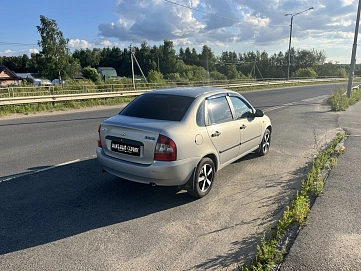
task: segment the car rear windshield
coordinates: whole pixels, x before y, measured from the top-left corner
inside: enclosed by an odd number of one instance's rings
[[[129,116],[133,117],[151,119],[163,120],[172,121],[180,121],[184,116],[194,99],[195,98],[177,95],[159,94],[143,94],[134,100],[119,113],[121,115]]]

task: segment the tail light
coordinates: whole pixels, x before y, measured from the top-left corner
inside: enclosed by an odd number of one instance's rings
[[[160,134],[157,141],[155,149],[154,160],[157,161],[175,161],[177,157],[177,150],[176,145],[174,141],[168,137]]]
[[[102,145],[100,137],[100,129],[101,125],[99,125],[98,130],[98,137],[97,141],[98,147],[102,148]]]

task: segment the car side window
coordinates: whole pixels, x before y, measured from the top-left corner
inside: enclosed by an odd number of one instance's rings
[[[235,118],[238,119],[243,118],[247,118],[249,115],[253,113],[251,106],[240,98],[239,97],[231,96],[230,98],[234,108],[235,112]]]
[[[197,125],[203,127],[201,126],[205,126],[205,119],[204,102],[202,102],[202,103],[199,107],[197,111],[196,119]]]
[[[213,98],[207,100],[207,104],[208,114],[210,124],[216,124],[226,122],[233,120],[232,114],[227,100],[225,96],[221,97]]]

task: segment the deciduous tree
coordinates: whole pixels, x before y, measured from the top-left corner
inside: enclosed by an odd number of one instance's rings
[[[39,73],[44,77],[51,79],[58,78],[59,76],[63,77],[67,77],[67,70],[69,63],[70,56],[70,52],[68,48],[68,41],[70,40],[64,38],[62,31],[60,31],[55,20],[46,17],[40,14],[40,25],[36,27],[40,35],[40,39],[37,44],[42,48],[39,54],[38,63]]]

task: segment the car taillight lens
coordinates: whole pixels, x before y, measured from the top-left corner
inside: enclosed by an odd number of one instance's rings
[[[170,138],[160,134],[158,138],[157,143],[155,149],[154,160],[157,161],[175,161],[177,157],[177,150],[175,142],[171,139]]]
[[[100,127],[101,127],[99,124],[98,131],[98,137],[97,141],[98,147],[102,148],[102,145],[100,137]]]

